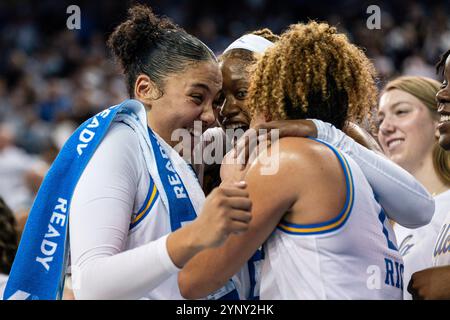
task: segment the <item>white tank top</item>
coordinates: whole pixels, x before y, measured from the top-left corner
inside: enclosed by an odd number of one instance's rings
[[[436,243],[433,249],[432,256],[433,262],[433,266],[445,266],[450,265],[450,211],[449,211],[441,227],[437,237]]]
[[[397,224],[393,225],[397,241],[399,247],[399,251],[403,257],[405,267],[404,274],[404,280],[405,286],[407,286],[413,273],[429,268],[433,266],[433,260],[434,252],[439,233],[444,222],[448,212],[450,212],[450,190],[440,194],[435,197],[435,211],[432,220],[428,225],[415,229],[409,229]],[[404,290],[404,300],[411,300],[413,296],[406,290]],[[442,257],[442,249],[440,254],[436,254],[436,257]]]
[[[344,207],[338,216],[328,222],[309,225],[296,225],[281,221],[277,228],[264,245],[265,258],[262,265],[260,295],[261,299],[402,299],[403,281],[402,282],[403,266],[402,258],[398,251],[394,234],[385,214],[375,199],[371,188],[359,167],[349,156],[341,153],[334,148],[325,143],[334,151],[342,166],[346,177],[346,185],[336,187],[347,187],[347,199]]]

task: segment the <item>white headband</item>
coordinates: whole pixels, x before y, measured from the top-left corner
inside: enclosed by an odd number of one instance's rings
[[[269,47],[275,45],[270,41],[260,36],[251,34],[246,34],[236,40],[227,47],[223,53],[224,54],[229,51],[233,49],[243,49],[258,53],[262,53]]]

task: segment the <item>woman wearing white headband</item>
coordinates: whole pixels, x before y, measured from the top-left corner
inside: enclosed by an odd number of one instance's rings
[[[267,124],[263,127],[281,129],[281,136],[291,135],[306,136],[317,136],[351,155],[361,168],[371,184],[378,199],[389,215],[401,224],[408,225],[416,227],[428,223],[431,218],[434,208],[433,200],[423,187],[410,175],[384,158],[354,143],[354,141],[335,128],[315,119],[314,124],[310,121],[302,121],[286,121]],[[206,253],[194,258],[183,270],[180,274],[179,279],[180,288],[185,296],[191,298],[197,298],[206,294],[213,288],[222,282],[216,272],[214,279],[210,279],[205,273],[199,274],[198,270],[213,270],[226,267],[219,265],[219,259],[210,259],[213,255],[211,250],[211,255]],[[223,92],[227,94],[226,81],[228,71],[232,90],[240,89],[238,84],[233,82],[238,71],[242,73],[242,62],[240,67],[236,62],[227,64],[227,61],[235,49],[243,49],[248,51],[248,45],[243,41],[238,40],[229,47],[221,58],[221,65],[224,81]],[[227,112],[232,104],[226,100],[219,116],[222,125],[226,128],[248,128],[249,118],[242,106],[236,113]],[[227,178],[227,173],[222,165],[222,178]],[[209,264],[204,264],[207,260],[215,263]],[[415,204],[406,209],[407,204]],[[231,96],[232,100],[237,100],[235,96]],[[422,210],[418,210],[415,206],[420,206]],[[414,213],[412,218],[411,214],[412,210]],[[244,99],[245,101],[245,95],[241,95]]]
[[[196,120],[208,125],[214,122],[213,108],[221,87],[221,76],[215,56],[207,46],[165,18],[156,17],[149,7],[138,5],[129,10],[129,18],[118,26],[109,38],[109,44],[124,70],[130,97],[137,100],[145,106],[149,131],[155,132],[149,134],[156,159],[160,158],[168,172],[163,177],[162,168],[146,170],[149,162],[152,167],[156,161],[146,157],[145,144],[141,145],[134,127],[122,122],[114,123],[90,160],[76,187],[71,205],[70,226],[70,245],[75,297],[79,299],[182,299],[177,284],[177,273],[190,258],[203,249],[218,245],[232,232],[245,230],[245,221],[250,218],[249,210],[242,207],[249,204],[249,199],[242,187],[233,186],[220,188],[205,199],[196,179],[184,161],[176,154],[171,136],[174,130],[191,128]],[[179,207],[192,214],[187,217],[172,215]],[[192,211],[192,206],[198,217]]]
[[[368,150],[366,148],[381,153],[381,150],[376,142],[366,131],[351,123],[345,128],[346,135],[338,129],[319,120],[286,120],[264,123],[254,129],[278,129],[280,138],[286,136],[308,136],[317,137],[354,156],[375,192],[388,217],[403,225],[415,228],[427,223],[431,217],[434,207],[434,201],[425,189],[407,172],[387,159]],[[222,93],[224,100],[220,109],[216,109],[216,117],[222,129],[216,128],[207,130],[203,136],[204,140],[211,141],[224,136],[224,130],[236,137],[240,137],[236,130],[247,131],[251,120],[245,106],[252,67],[265,52],[272,47],[279,37],[266,28],[254,31],[239,38],[227,47],[219,58],[220,66],[223,78]],[[220,178],[218,166],[205,166],[205,173],[199,169],[199,177],[204,184],[204,190],[206,194],[220,183]],[[397,199],[407,199],[418,207],[411,207]],[[238,143],[238,151],[241,155],[245,153],[245,145]],[[244,162],[248,159],[239,159],[239,162]],[[226,166],[222,166],[221,170],[226,170]],[[410,214],[417,211],[416,215]]]
[[[250,68],[264,52],[269,47],[279,38],[267,28],[255,31],[239,38],[227,47],[219,58],[219,63],[222,73],[223,80],[222,87],[222,97],[221,108],[216,110],[216,118],[220,127],[207,130],[203,136],[204,146],[209,142],[219,139],[223,139],[224,153],[228,152],[232,146],[231,143],[234,137],[238,138],[249,128],[250,118],[244,106],[249,85],[250,72]],[[220,184],[220,163],[214,163],[214,164],[202,167],[198,167],[199,177],[203,182],[203,189],[207,195],[214,187]]]

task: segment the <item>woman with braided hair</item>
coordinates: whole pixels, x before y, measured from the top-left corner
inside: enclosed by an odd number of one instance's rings
[[[270,163],[278,162],[278,171],[265,175],[263,155],[259,155],[246,168],[244,175],[252,201],[252,219],[247,233],[231,236],[222,247],[200,253],[187,264],[179,275],[179,283],[182,294],[190,298],[202,297],[218,287],[244,263],[263,244],[265,257],[262,263],[260,299],[401,299],[403,287],[402,279],[403,263],[396,247],[394,234],[363,173],[351,156],[317,139],[293,138],[282,138],[270,146]],[[251,78],[247,106],[254,126],[265,121],[315,118],[328,122],[340,129],[349,121],[360,122],[370,116],[371,109],[376,103],[376,90],[374,80],[374,68],[362,51],[350,43],[345,35],[337,33],[335,28],[323,23],[293,24],[258,62]]]

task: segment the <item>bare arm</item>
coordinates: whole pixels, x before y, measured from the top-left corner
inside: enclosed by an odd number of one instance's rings
[[[308,155],[304,156],[283,151],[283,139],[276,143],[281,145],[279,153],[274,152],[272,156],[279,159],[279,169],[276,173],[269,175],[261,175],[263,164],[257,161],[253,163],[247,171],[245,179],[248,185],[247,189],[252,201],[252,217],[248,231],[239,235],[233,235],[228,238],[223,246],[218,248],[205,250],[190,260],[179,274],[178,280],[181,293],[185,298],[192,299],[201,298],[223,286],[241,267],[267,239],[273,231],[283,216],[299,198],[302,192],[299,181],[305,181],[302,177],[304,170],[298,170],[299,163],[308,168],[314,168],[315,159]],[[291,179],[294,175],[296,179]]]
[[[433,197],[427,191],[414,177],[405,170],[388,159],[381,153],[377,144],[366,132],[352,124],[346,130],[351,134],[352,138],[330,124],[319,120],[296,120],[274,121],[260,125],[258,129],[279,129],[279,137],[294,136],[300,137],[305,136],[317,137],[352,156],[362,170],[375,193],[378,201],[384,209],[389,218],[408,228],[417,228],[429,223],[434,213],[435,206]],[[246,154],[244,149],[237,152],[241,154]],[[355,140],[363,144],[355,143]]]
[[[128,126],[118,125],[113,127],[97,150],[82,175],[74,193],[71,205],[70,227],[70,242],[74,291],[77,299],[138,299],[178,272],[180,268],[193,256],[203,249],[220,245],[230,233],[245,231],[249,220],[251,203],[245,190],[245,185],[238,187],[228,185],[214,191],[206,200],[202,209],[202,214],[193,222],[168,235],[153,240],[141,246],[126,250],[129,229],[139,177],[139,168],[146,167],[139,162],[144,160],[134,155],[139,153],[139,144],[133,132]]]

